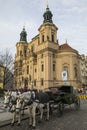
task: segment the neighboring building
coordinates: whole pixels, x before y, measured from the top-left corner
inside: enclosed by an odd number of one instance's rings
[[[0,66],[0,89],[3,89],[4,87],[4,72],[5,68],[1,65]]]
[[[17,88],[24,88],[24,87],[41,89],[42,90],[50,86],[68,84],[68,85],[72,85],[76,88],[78,88],[80,85],[80,75],[79,56],[78,51],[74,50],[76,49],[71,48],[67,42],[61,45],[59,45],[57,35],[58,28],[57,27],[53,22],[52,20],[52,16],[53,16],[47,5],[46,11],[43,13],[44,20],[42,24],[39,28],[39,30],[38,28],[39,34],[33,38],[31,42],[27,42],[27,34],[24,27],[23,30],[20,34],[20,40],[16,45],[16,53],[14,65],[14,86]]]
[[[87,56],[83,55],[81,55],[80,58],[80,64],[81,78],[81,87],[83,88],[87,88]]]

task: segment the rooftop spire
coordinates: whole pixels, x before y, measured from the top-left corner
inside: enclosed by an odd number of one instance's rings
[[[67,38],[65,42],[67,45]]]
[[[20,34],[20,41],[27,42],[27,34],[25,30],[25,26],[23,26],[23,29],[21,33]]]
[[[48,4],[48,0],[46,3],[46,8],[49,8]]]
[[[43,23],[53,23],[52,20],[52,16],[53,16],[50,10],[48,4],[48,0],[46,4],[46,9],[43,15],[44,19]]]

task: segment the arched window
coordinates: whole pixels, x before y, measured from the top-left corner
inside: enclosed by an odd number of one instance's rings
[[[43,58],[43,54],[41,54],[41,58]]]
[[[44,65],[42,63],[41,67],[41,71],[44,71]]]
[[[29,74],[29,65],[27,65],[27,74]]]
[[[35,72],[36,74],[37,70],[35,67]]]
[[[22,51],[20,49],[20,56],[22,56]]]
[[[36,80],[34,80],[34,86],[36,86]]]
[[[42,35],[42,42],[44,42],[44,35]]]
[[[74,67],[74,72],[76,78],[77,76],[77,69],[78,68]]]
[[[45,85],[44,84],[43,78],[41,78],[41,86]]]
[[[52,33],[52,42],[54,42],[54,35]]]
[[[24,50],[24,57],[26,57],[26,50]]]
[[[55,71],[55,64],[53,64],[53,71]]]
[[[20,60],[20,67],[22,67],[22,60]]]

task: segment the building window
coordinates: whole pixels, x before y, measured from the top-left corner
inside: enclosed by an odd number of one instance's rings
[[[44,42],[44,35],[42,35],[42,42]]]
[[[22,51],[20,49],[20,56],[22,56]]]
[[[41,58],[43,58],[43,54],[41,54]]]
[[[55,58],[55,54],[53,52],[53,58]]]
[[[44,85],[43,78],[41,80],[41,86],[43,86]]]
[[[35,72],[37,72],[37,69],[35,67]]]
[[[24,83],[24,87],[27,87],[28,85],[28,80],[29,79],[25,78]]]
[[[29,64],[27,67],[27,74],[29,74]]]
[[[36,80],[34,80],[34,86],[36,86]]]
[[[30,80],[30,83],[32,78],[30,74],[29,76],[29,82]]]
[[[52,33],[52,42],[54,42],[54,35]]]
[[[24,50],[24,57],[26,57],[26,50]]]
[[[77,68],[75,67],[74,69],[75,77],[77,77]]]
[[[21,86],[21,81],[19,81],[19,85]]]
[[[22,67],[22,60],[20,60],[20,67]]]
[[[54,77],[53,80],[56,81],[56,77]]]
[[[41,68],[42,73],[44,70],[44,65],[42,63]]]
[[[53,64],[53,71],[55,71],[55,64]]]

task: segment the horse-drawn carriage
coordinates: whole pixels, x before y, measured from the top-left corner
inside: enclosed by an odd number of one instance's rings
[[[61,86],[56,86],[50,87],[46,90],[45,90],[48,94],[50,98],[50,108],[51,114],[53,110],[56,109],[58,110],[58,116],[61,116],[63,113],[65,106],[69,105],[74,104],[75,109],[78,110],[80,107],[80,100],[77,96],[76,92],[73,87],[74,86],[68,86],[65,85]]]
[[[53,110],[57,109],[58,113],[58,114],[60,117],[63,113],[65,106],[68,105],[74,104],[76,110],[78,110],[80,106],[80,100],[77,96],[72,86],[52,86],[54,87],[49,87],[49,88],[44,91],[46,92],[39,92],[36,90],[30,90],[21,94],[21,93],[18,94],[14,92],[7,92],[5,93],[4,106],[9,108],[10,113],[12,110],[13,112],[13,118],[11,124],[12,125],[14,125],[14,123],[16,119],[16,114],[18,117],[18,125],[20,125],[21,119],[21,111],[23,111],[26,106],[28,107],[29,111],[29,121],[30,119],[29,123],[30,127],[31,126],[31,124],[34,129],[36,125],[36,115],[37,115],[36,113],[38,109],[40,113],[40,119],[41,121],[43,117],[43,113],[46,112],[46,119],[49,120],[49,113],[52,113],[53,111]]]

